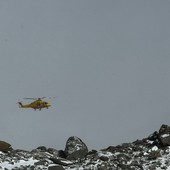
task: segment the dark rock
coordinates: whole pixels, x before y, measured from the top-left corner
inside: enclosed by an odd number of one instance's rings
[[[130,160],[129,156],[125,155],[127,154],[122,153],[117,155],[117,159],[119,159],[121,161],[128,162]]]
[[[161,146],[161,142],[159,138],[159,133],[156,131],[148,137],[147,140],[152,141],[152,145],[154,146],[155,145],[160,148]]]
[[[135,165],[132,164],[128,165],[122,164],[118,164],[118,165],[117,169],[120,170],[143,170],[143,167],[142,166],[137,164]]]
[[[90,151],[85,155],[92,155],[97,153],[97,150],[94,150],[94,149]]]
[[[159,135],[157,131],[155,131],[155,132],[151,134],[148,138],[148,140],[155,141],[158,139],[158,135]]]
[[[161,156],[160,151],[158,149],[157,151],[153,151],[149,153],[148,158],[148,160],[154,160]]]
[[[59,151],[53,148],[48,148],[47,151],[49,153],[52,155],[54,156],[52,157],[61,157],[59,155]]]
[[[47,148],[44,146],[41,146],[37,147],[37,149],[45,152],[46,150],[47,152]]]
[[[30,170],[35,170],[35,166],[31,165],[33,166],[30,166]]]
[[[118,169],[125,170],[131,170],[130,166],[128,165],[122,164],[118,164],[117,169],[120,170]]]
[[[74,163],[70,161],[62,158],[56,158],[54,157],[49,159],[52,161],[53,161],[53,163],[65,166],[71,165]]]
[[[105,156],[101,156],[100,158],[99,156],[100,160],[104,161],[108,161],[109,159],[109,158]]]
[[[58,165],[51,165],[53,166],[49,166],[48,169],[49,170],[65,170],[62,166]]]
[[[12,149],[11,145],[8,143],[4,141],[0,141],[0,151],[5,152],[11,151]]]
[[[114,146],[108,146],[110,147],[100,150],[103,151],[107,151],[113,153],[116,151],[116,147]]]
[[[66,143],[65,154],[66,152],[67,159],[71,160],[75,160],[84,158],[88,152],[88,149],[85,143],[80,139],[77,137],[73,136],[69,138]]]
[[[159,131],[159,132],[158,136],[160,141],[163,146],[170,146],[170,126],[166,125],[162,125]]]
[[[57,150],[53,148],[48,148],[47,151],[49,153],[56,157],[65,158],[67,157],[64,151],[62,150]]]
[[[47,151],[48,152],[51,154],[57,154],[58,156],[58,150],[57,150],[53,148],[48,148]]]
[[[44,165],[46,164],[46,161],[45,160],[41,160],[39,161],[34,163],[35,166]]]
[[[65,152],[63,150],[59,150],[58,152],[58,156],[62,158],[66,158],[67,157]]]

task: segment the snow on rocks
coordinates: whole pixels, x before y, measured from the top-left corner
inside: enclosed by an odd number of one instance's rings
[[[11,161],[11,162],[6,161],[1,163],[1,168],[5,169],[5,168],[9,170],[11,170],[15,168],[17,168],[29,166],[33,166],[38,160],[36,160],[31,157],[32,158],[30,158],[27,160],[19,160],[16,162]]]
[[[169,146],[170,144],[170,126],[166,125],[162,125],[159,131],[159,137],[160,141],[163,146]]]
[[[114,146],[110,146],[104,149],[98,151],[94,150],[88,151],[87,147],[82,140],[77,137],[71,137],[67,140],[65,150],[57,150],[53,148],[48,148],[41,146],[31,151],[19,150],[20,149],[14,150],[14,149],[4,152],[0,151],[0,169],[5,170],[27,170],[25,169],[32,170],[78,170],[76,169],[83,170],[85,169],[90,170],[152,170],[161,170],[163,169],[170,170],[170,146],[168,142],[164,142],[164,138],[169,137],[169,126],[165,125],[162,125],[159,132],[155,132],[148,137],[141,140],[137,140],[131,143],[124,143],[120,145]]]

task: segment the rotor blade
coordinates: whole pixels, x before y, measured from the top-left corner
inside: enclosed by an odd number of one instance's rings
[[[39,97],[37,98],[22,98],[25,99],[34,100],[43,99],[47,97]]]
[[[24,99],[35,100],[39,99],[37,98],[22,98]]]
[[[51,97],[47,97],[43,96],[45,97],[32,98],[24,98],[22,99],[34,100],[45,99],[43,98],[53,99],[57,98],[57,96]]]
[[[54,99],[58,97],[59,96],[55,96],[53,97],[49,97],[49,99]]]

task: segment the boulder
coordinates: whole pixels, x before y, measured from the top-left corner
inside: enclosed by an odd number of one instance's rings
[[[158,135],[160,142],[163,146],[170,146],[170,126],[166,125],[162,125],[159,131]]]
[[[8,152],[8,151],[12,150],[12,148],[10,144],[4,141],[0,141],[0,151],[4,152]]]
[[[69,138],[66,143],[65,151],[67,158],[67,159],[71,160],[75,160],[84,158],[88,152],[88,149],[85,143],[79,138],[75,136],[73,136]]]

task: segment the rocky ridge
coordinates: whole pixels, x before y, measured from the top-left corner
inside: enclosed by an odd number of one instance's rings
[[[89,150],[85,143],[79,138],[74,136],[71,137],[67,140],[65,150],[59,150],[52,148],[46,148],[45,146],[41,146],[31,151],[20,150],[13,149],[11,145],[4,141],[0,141],[0,169],[9,170],[65,170],[63,169],[70,170],[84,170],[82,169],[89,170],[164,170],[170,170],[170,126],[166,125],[162,125],[159,130],[150,135],[146,138],[129,143],[124,143],[120,145],[116,146],[110,146],[107,148],[98,151],[96,150]]]

